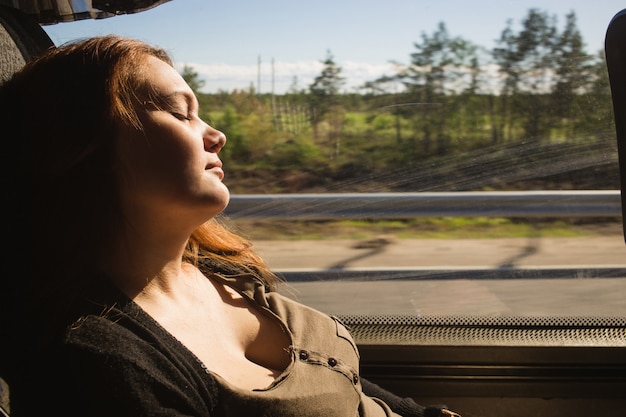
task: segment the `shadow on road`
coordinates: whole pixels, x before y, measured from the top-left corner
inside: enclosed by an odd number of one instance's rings
[[[502,269],[511,268],[515,267],[518,262],[530,256],[539,252],[540,248],[540,238],[531,238],[527,246],[523,248],[521,252],[513,256],[499,264],[498,268]]]
[[[350,265],[350,263],[354,262],[373,256],[383,253],[388,245],[392,243],[392,239],[384,237],[379,237],[371,239],[358,242],[353,248],[360,249],[370,249],[366,252],[349,258],[334,264],[329,267],[329,269],[344,269]]]

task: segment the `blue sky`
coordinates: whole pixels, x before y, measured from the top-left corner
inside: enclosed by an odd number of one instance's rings
[[[320,71],[320,63],[329,49],[347,78],[346,90],[393,71],[389,61],[407,63],[415,42],[420,40],[421,33],[433,34],[439,22],[444,22],[451,36],[460,36],[488,48],[493,47],[508,19],[512,19],[515,29],[531,7],[556,16],[560,28],[568,12],[574,10],[588,51],[594,53],[603,48],[604,34],[611,17],[621,9],[617,0],[374,0],[320,0],[312,1],[284,0],[232,0],[226,1],[204,0],[172,0],[153,9],[140,13],[99,20],[90,20],[43,26],[56,45],[78,38],[111,33],[138,38],[163,47],[169,51],[179,67],[192,65],[205,81],[205,91],[247,89],[252,85],[264,92],[283,92],[296,80],[299,88],[306,88]]]

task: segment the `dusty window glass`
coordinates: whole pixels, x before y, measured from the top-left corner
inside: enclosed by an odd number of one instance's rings
[[[617,153],[609,86],[602,49],[606,27],[618,8],[612,0],[564,4],[560,1],[506,3],[491,1],[391,2],[323,1],[304,5],[296,2],[208,4],[201,0],[171,1],[139,14],[49,25],[44,28],[56,44],[91,35],[113,33],[137,37],[163,46],[173,54],[177,67],[198,95],[203,118],[227,134],[229,142],[222,154],[233,201],[226,213],[237,230],[249,237],[273,268],[287,279],[290,293],[306,303],[334,314],[387,314],[417,316],[626,317],[626,255],[620,211]]]

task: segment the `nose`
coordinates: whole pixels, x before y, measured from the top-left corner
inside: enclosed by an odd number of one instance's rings
[[[226,137],[224,133],[214,128],[207,124],[206,127],[203,138],[205,150],[209,152],[215,153],[219,153],[224,146],[226,142]]]

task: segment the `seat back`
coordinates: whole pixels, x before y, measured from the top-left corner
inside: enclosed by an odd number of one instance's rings
[[[0,49],[2,53],[0,56],[0,83],[6,80],[26,63],[46,49],[54,45],[52,41],[38,23],[29,16],[16,9],[4,6],[0,6]]]
[[[0,83],[4,82],[31,60],[46,49],[55,45],[38,23],[30,17],[19,10],[13,8],[0,5]],[[5,307],[10,305],[10,300],[4,299],[12,293],[3,287],[0,291],[0,339],[0,417],[9,417],[9,387],[3,376],[5,364],[9,362],[9,355],[6,351],[6,344],[5,331],[11,316]],[[10,141],[12,138],[5,138],[1,132],[0,137]],[[7,219],[7,221],[14,221],[14,219]],[[0,125],[0,133],[2,128]]]

